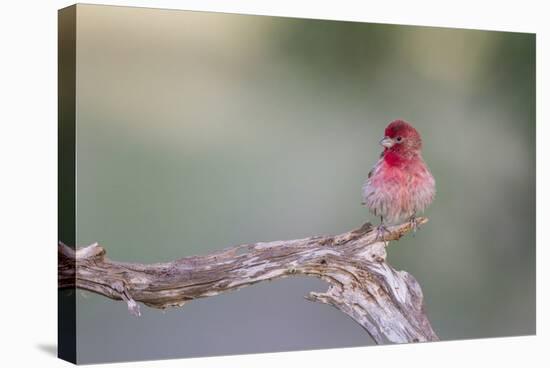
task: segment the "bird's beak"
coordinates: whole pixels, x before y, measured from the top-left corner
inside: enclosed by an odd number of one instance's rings
[[[384,137],[379,143],[384,147],[389,148],[393,146],[394,144],[394,143],[393,139],[388,137]]]

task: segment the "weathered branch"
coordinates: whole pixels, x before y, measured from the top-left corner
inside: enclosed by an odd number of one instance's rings
[[[138,302],[157,308],[180,306],[196,298],[212,296],[264,281],[298,274],[319,277],[329,283],[328,291],[321,293],[311,292],[307,299],[331,305],[347,314],[363,327],[377,343],[395,342],[434,341],[438,339],[425,315],[421,288],[415,279],[405,271],[396,271],[386,261],[385,242],[376,239],[376,232],[368,222],[358,229],[335,236],[317,236],[301,239],[240,245],[207,255],[187,257],[166,263],[147,264],[125,263],[109,260],[104,249],[97,244],[75,250],[59,243],[59,287],[85,289],[116,300],[124,300],[132,314],[140,315]],[[396,240],[411,230],[410,223],[390,227],[385,237],[385,241]],[[417,224],[424,224],[428,220],[420,217]]]

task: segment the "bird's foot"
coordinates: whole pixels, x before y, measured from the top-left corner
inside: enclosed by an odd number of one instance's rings
[[[417,219],[418,218],[414,215],[410,217],[409,222],[412,229],[413,235],[412,233],[413,237],[414,237],[419,227]]]
[[[391,234],[391,233],[384,224],[380,224],[376,229],[376,236],[375,241],[383,240],[385,246],[387,246],[388,243],[386,239],[385,238],[385,234]]]

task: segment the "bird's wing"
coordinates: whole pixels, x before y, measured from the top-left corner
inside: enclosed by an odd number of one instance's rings
[[[379,159],[376,163],[371,169],[368,173],[367,178],[363,185],[363,196],[362,205],[366,205],[366,201],[368,196],[372,195],[372,191],[367,189],[371,186],[371,181],[377,170],[383,165],[384,155],[384,151],[382,151],[379,157]]]
[[[378,167],[379,165],[379,161],[378,163],[374,165],[368,173],[367,178],[363,185],[363,198],[361,203],[362,205],[366,205],[366,201],[367,197],[365,189],[370,186],[370,181],[375,171]]]
[[[369,171],[367,179],[370,179],[374,173],[375,170],[381,165],[383,157],[384,157],[384,153],[383,151],[380,155],[378,162],[374,165],[370,171]]]

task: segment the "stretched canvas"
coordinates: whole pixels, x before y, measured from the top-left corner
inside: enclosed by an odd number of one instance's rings
[[[535,34],[143,8],[77,4],[59,11],[59,316],[59,357],[81,364],[428,342],[535,334]]]

